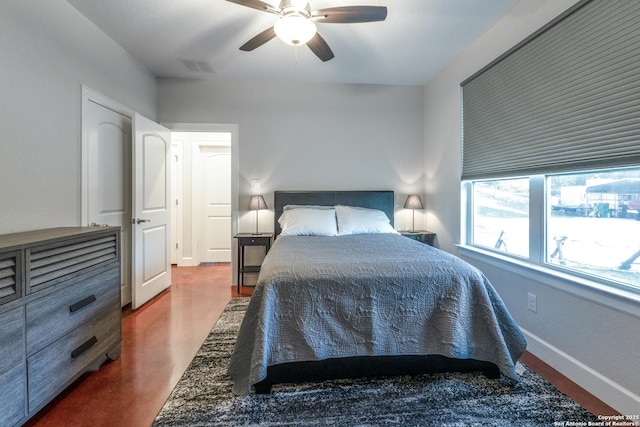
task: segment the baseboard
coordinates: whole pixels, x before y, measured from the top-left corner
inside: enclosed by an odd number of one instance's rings
[[[613,381],[539,337],[523,329],[522,330],[528,341],[527,351],[531,353],[589,392],[622,414],[627,415],[639,415],[640,397],[629,390]]]

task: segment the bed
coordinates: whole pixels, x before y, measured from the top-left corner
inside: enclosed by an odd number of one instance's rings
[[[312,191],[312,192],[274,192],[275,242],[264,260],[257,284],[246,312],[228,368],[228,373],[233,381],[233,392],[242,395],[249,393],[253,387],[257,393],[269,393],[273,384],[368,376],[413,374],[449,371],[482,371],[491,378],[507,377],[515,384],[518,380],[515,364],[526,348],[526,340],[493,287],[481,272],[457,257],[401,235],[393,230],[394,194],[390,191]]]

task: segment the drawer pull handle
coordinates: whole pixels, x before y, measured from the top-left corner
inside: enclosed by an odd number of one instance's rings
[[[98,340],[95,336],[92,336],[91,338],[71,352],[71,358],[75,358],[79,356],[95,344],[96,344]]]
[[[74,312],[79,310],[84,307],[96,301],[96,297],[95,295],[91,295],[73,304],[69,307],[70,312]]]

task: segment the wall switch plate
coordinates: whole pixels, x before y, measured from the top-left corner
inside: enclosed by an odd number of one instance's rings
[[[537,312],[537,298],[536,294],[528,293],[527,306],[528,310],[529,310],[533,312]]]
[[[261,181],[260,179],[250,179],[250,189],[253,191],[260,191]]]

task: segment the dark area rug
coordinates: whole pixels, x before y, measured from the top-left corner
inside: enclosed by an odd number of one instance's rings
[[[498,380],[487,379],[481,374],[442,374],[328,381],[322,383],[274,386],[271,395],[251,395],[240,397],[231,394],[231,382],[225,372],[249,298],[235,298],[228,305],[154,421],[154,426],[227,426],[246,425],[276,426],[297,425],[324,426],[369,426],[390,425],[413,426],[552,426],[556,423],[587,423],[598,419],[534,372],[525,367],[520,382],[514,388],[505,378]]]

